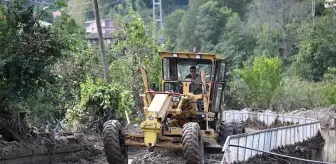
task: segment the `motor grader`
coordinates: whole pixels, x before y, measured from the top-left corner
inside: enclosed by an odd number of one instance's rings
[[[129,146],[140,146],[147,147],[149,151],[153,151],[155,147],[175,149],[181,149],[187,164],[200,164],[204,163],[204,148],[209,147],[214,147],[221,148],[229,135],[244,133],[245,131],[242,123],[226,122],[222,119],[222,114],[224,94],[224,90],[226,82],[226,77],[227,65],[226,61],[213,54],[190,52],[159,52],[162,63],[162,86],[159,91],[154,91],[149,88],[148,83],[148,76],[144,67],[139,68],[143,78],[144,88],[143,101],[144,107],[145,119],[140,125],[142,133],[125,133],[120,123],[116,120],[109,120],[104,123],[103,136],[103,142],[107,159],[110,164],[122,164],[127,163],[128,159],[127,151]],[[197,75],[201,78],[185,78],[190,72],[190,66],[197,69]]]

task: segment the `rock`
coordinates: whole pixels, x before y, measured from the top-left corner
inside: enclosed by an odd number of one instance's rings
[[[327,108],[321,108],[305,109],[303,108],[289,112],[283,114],[286,115],[297,116],[309,118],[313,118],[321,122],[321,127],[322,129],[331,128],[335,127],[335,123],[333,122],[332,117],[335,112],[336,108],[336,105],[334,105]]]

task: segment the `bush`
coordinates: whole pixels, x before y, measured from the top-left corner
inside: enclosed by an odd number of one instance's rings
[[[294,110],[300,108],[312,108],[317,107],[324,106],[328,105],[328,102],[326,102],[325,95],[325,83],[321,82],[317,83],[306,81],[308,80],[303,80],[297,77],[289,77],[284,79],[283,86],[281,87],[281,91],[278,98],[273,105],[273,108],[279,111],[289,111]]]
[[[296,77],[285,77],[283,80],[282,85],[278,88],[273,100],[270,105],[272,108],[272,110],[281,111],[290,111],[295,110],[300,108],[304,108],[327,107],[333,104],[336,104],[336,85],[335,81],[331,81],[327,80],[320,82],[312,82]],[[230,84],[230,90],[229,95],[233,97],[231,104],[236,107],[240,109],[246,107],[261,107],[253,101],[250,101],[249,97],[252,93],[246,83],[238,77],[236,72],[233,80]]]
[[[326,88],[327,88],[325,92],[326,98],[329,104],[336,104],[336,67],[329,67],[326,72],[323,79],[326,84]]]
[[[239,95],[242,93],[245,94],[240,96],[244,98],[244,104],[248,104],[252,107],[265,108],[269,108],[271,104],[276,98],[278,94],[279,90],[282,80],[282,62],[278,57],[272,58],[257,56],[254,60],[253,64],[250,68],[245,62],[243,69],[239,71],[239,75],[242,81],[237,81],[236,86],[240,86],[241,90],[237,90]]]
[[[72,109],[68,109],[66,116],[69,127],[74,126],[79,123],[86,123],[101,120],[100,122],[104,122],[109,118],[124,120],[125,118],[125,110],[129,114],[134,105],[133,93],[122,85],[118,83],[114,83],[108,84],[104,83],[101,79],[96,82],[89,78],[80,85],[81,91],[80,103]]]

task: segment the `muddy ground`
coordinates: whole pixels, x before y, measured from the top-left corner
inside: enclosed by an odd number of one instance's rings
[[[0,136],[0,164],[6,163],[7,164],[28,164],[28,161],[33,161],[37,164],[41,163],[64,164],[87,164],[91,163],[100,164],[108,164],[105,156],[102,142],[100,136],[96,135],[72,134],[63,135],[61,134],[54,140],[51,139],[49,134],[41,134],[38,136],[32,137],[28,140],[23,142],[15,141],[5,141],[6,137]],[[152,153],[148,153],[147,149],[143,148],[129,148],[129,157],[133,159],[133,164],[163,164],[184,163],[182,151],[157,149]],[[304,142],[297,145],[280,148],[273,151],[277,151],[282,154],[293,155],[297,156],[297,157],[310,158],[307,154],[318,154],[318,152],[309,151],[313,149],[318,151],[324,142],[323,138],[318,138],[317,140]],[[326,109],[298,110],[287,114],[292,115],[296,115],[316,118],[322,121],[322,126],[324,127],[330,125],[330,119],[326,119],[333,114],[335,108],[330,108]],[[264,123],[251,120],[246,121],[248,128],[257,129],[259,130],[289,125],[294,123],[283,122],[276,122],[270,126],[266,126]],[[278,159],[269,155],[265,155],[259,157],[251,158],[249,163],[289,163],[282,159]],[[206,164],[218,164],[222,161],[223,154],[221,153],[206,152],[205,157]]]
[[[303,108],[289,112],[284,112],[280,114],[288,115],[304,117],[308,118],[312,118],[320,121],[321,123],[321,128],[324,129],[334,129],[336,125],[336,122],[332,119],[335,118],[336,118],[336,105],[334,105],[327,108],[319,108],[307,109]]]
[[[181,150],[169,150],[160,148],[156,148],[154,152],[148,152],[147,148],[129,148],[128,152],[129,158],[133,161],[129,160],[129,164],[183,164],[185,161]],[[217,153],[213,151],[206,151],[205,154],[205,163],[208,164],[220,164],[221,161],[224,155],[220,152]],[[96,147],[100,149],[102,153],[103,154],[99,154],[98,158],[93,162],[96,164],[108,164],[105,156],[103,146],[101,142],[97,142]]]
[[[8,142],[0,138],[0,164],[4,163],[9,164],[30,164],[28,163],[41,164],[49,163],[53,164],[78,163],[93,163],[95,159],[101,152],[96,146],[95,142],[101,142],[96,136],[86,136],[78,134],[76,135],[66,135],[55,138],[55,140],[51,139],[49,135],[41,135],[21,142],[15,141]]]
[[[0,158],[0,164],[4,163],[4,157],[11,157],[11,158],[25,155],[30,156],[29,152],[35,151],[35,154],[40,153],[36,150],[43,150],[50,153],[45,154],[44,158],[36,161],[36,164],[48,163],[71,164],[88,164],[92,163],[99,164],[108,164],[106,160],[102,143],[100,137],[92,135],[83,137],[81,134],[77,136],[63,136],[57,139],[57,140],[53,149],[50,145],[49,141],[39,143],[34,146],[26,144],[18,144],[16,141],[12,142],[0,141]],[[165,164],[184,163],[184,159],[181,151],[157,149],[152,153],[148,153],[147,149],[143,148],[129,148],[129,157],[134,159],[133,160],[132,164]],[[321,160],[320,150],[323,148],[324,140],[321,136],[314,137],[314,139],[300,143],[296,145],[281,147],[272,151],[282,154],[309,159]],[[260,164],[267,163],[288,163],[287,161],[293,163],[297,163],[297,161],[292,161],[270,155],[252,157],[247,163],[256,163]],[[222,153],[212,153],[207,152],[205,156],[205,162],[208,164],[219,164],[222,158]],[[21,162],[30,158],[18,158],[6,161],[6,164],[21,164]],[[73,149],[74,153],[66,152]],[[66,153],[56,155],[62,151]],[[53,151],[55,157],[51,157]],[[317,151],[311,151],[313,150],[319,150]]]
[[[9,142],[0,137],[0,164],[44,164],[48,163],[55,164],[88,164],[92,163],[99,164],[108,164],[104,152],[103,144],[99,135],[92,135],[76,134],[72,135],[57,136],[55,140],[53,140],[48,136],[40,136],[35,139],[31,139],[20,143],[16,141]],[[129,148],[129,158],[133,159],[132,164],[167,164],[184,163],[182,151],[176,150],[155,149],[155,152],[149,153],[146,148]],[[212,152],[206,152],[205,157],[206,164],[219,164],[223,156],[221,152],[216,153]]]

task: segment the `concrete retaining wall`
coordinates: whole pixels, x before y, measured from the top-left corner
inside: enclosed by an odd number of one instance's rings
[[[269,152],[274,149],[280,146],[291,145],[301,141],[307,140],[315,136],[320,130],[320,123],[314,119],[292,116],[284,116],[269,112],[259,113],[244,111],[224,111],[223,114],[223,119],[227,121],[238,121],[257,120],[263,122],[267,125],[270,125],[276,121],[287,122],[295,123],[294,125],[262,130],[255,132],[237,135],[233,135],[228,137],[224,145],[223,150],[224,154],[223,158],[222,163],[231,163],[235,161],[245,161],[249,158],[257,154],[261,154],[261,152],[252,151],[244,148],[232,147],[228,145],[238,145]]]

